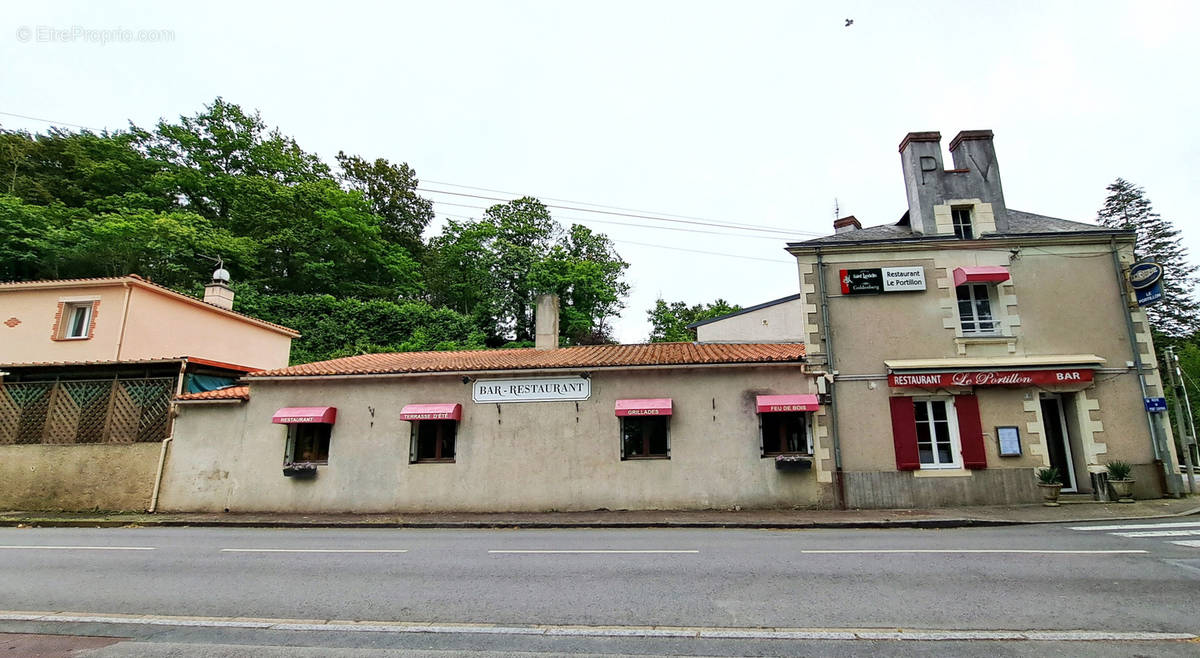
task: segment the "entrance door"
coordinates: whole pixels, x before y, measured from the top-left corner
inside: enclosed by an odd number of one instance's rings
[[[1051,466],[1057,468],[1062,478],[1064,492],[1077,492],[1077,486],[1073,463],[1067,426],[1061,396],[1043,393],[1040,399],[1045,437]]]

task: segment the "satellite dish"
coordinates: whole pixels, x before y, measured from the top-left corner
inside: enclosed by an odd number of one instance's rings
[[[230,280],[230,273],[223,268],[219,268],[213,272],[212,278],[213,282],[228,283]]]

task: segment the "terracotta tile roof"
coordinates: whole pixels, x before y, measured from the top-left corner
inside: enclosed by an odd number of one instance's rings
[[[250,400],[250,395],[249,386],[236,386],[210,391],[198,393],[183,394],[176,397],[176,400],[183,401],[228,400]]]
[[[404,373],[618,367],[663,365],[673,366],[781,362],[804,362],[805,348],[801,343],[778,344],[729,344],[651,343],[645,344],[582,346],[542,350],[531,348],[438,352],[419,352],[368,354],[251,373],[246,378],[339,375],[397,374]]]
[[[137,274],[130,274],[126,276],[26,281],[0,281],[0,291],[36,288],[67,288],[80,285],[91,286],[119,285],[128,283],[184,301],[205,309],[234,317],[278,332],[287,334],[294,338],[301,336],[296,330],[232,310],[220,308],[203,300],[147,280]]]

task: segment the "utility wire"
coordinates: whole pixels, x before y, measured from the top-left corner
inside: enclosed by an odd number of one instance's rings
[[[54,125],[64,125],[96,132],[105,132],[106,130],[98,129],[73,123],[25,115],[15,113],[0,111],[0,115],[13,117],[43,122]]]

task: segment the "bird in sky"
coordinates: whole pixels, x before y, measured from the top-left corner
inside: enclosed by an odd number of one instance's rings
[[[845,19],[845,27],[849,27],[849,26],[853,25],[854,21],[853,19],[849,18]]]

